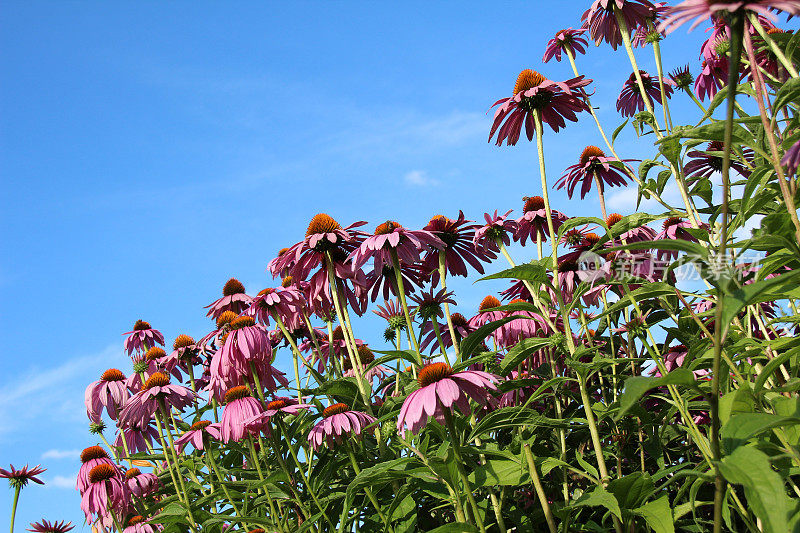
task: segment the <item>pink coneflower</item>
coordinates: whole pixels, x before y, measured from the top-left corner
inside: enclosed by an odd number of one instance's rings
[[[254,317],[262,324],[268,326],[273,313],[278,316],[288,329],[297,329],[300,325],[300,319],[299,314],[304,306],[304,298],[302,293],[298,288],[291,287],[267,288],[258,293],[245,313]]]
[[[151,494],[161,486],[158,476],[152,473],[143,473],[137,468],[134,467],[127,470],[124,475],[127,488],[136,497],[142,498]]]
[[[547,123],[555,133],[566,125],[565,119],[576,122],[577,118],[576,113],[589,110],[589,105],[585,102],[583,89],[593,81],[580,76],[561,82],[550,80],[534,70],[526,69],[519,74],[511,97],[500,99],[490,107],[499,106],[495,113],[489,137],[489,143],[497,131],[496,145],[500,146],[505,141],[510,147],[518,142],[524,124],[527,137],[530,142],[533,138],[535,128],[533,115],[535,110],[539,112],[543,124]]]
[[[383,265],[382,269],[373,269],[365,275],[364,291],[370,293],[372,302],[376,300],[381,294],[385,300],[393,296],[398,296],[396,275],[394,269],[391,265]],[[408,265],[400,261],[400,268],[401,274],[403,281],[403,287],[406,296],[415,291],[417,287],[422,287],[430,278],[430,272],[423,268],[423,266],[415,264]]]
[[[146,377],[156,372],[163,372],[171,375],[176,379],[180,381],[183,376],[177,359],[169,357],[163,348],[157,346],[148,349],[144,356],[144,362],[147,366],[145,373]]]
[[[483,275],[484,271],[481,262],[489,262],[497,257],[494,253],[485,249],[481,250],[477,249],[473,242],[476,230],[480,226],[465,219],[463,211],[459,211],[459,217],[455,220],[439,215],[433,217],[423,230],[428,231],[440,239],[444,244],[443,250],[445,254],[445,269],[452,276],[467,276],[467,268],[465,262],[470,264],[477,271]],[[436,250],[431,250],[426,253],[423,263],[425,269],[433,273],[432,282],[437,286],[439,279],[439,273],[438,269],[440,252]]]
[[[698,242],[698,240],[686,230],[693,227],[689,221],[678,217],[669,217],[663,223],[662,230],[656,235],[655,240],[676,240],[678,239],[693,242]],[[678,251],[674,250],[658,249],[656,253],[659,260],[675,259],[678,255]],[[708,226],[703,222],[702,227],[707,230]]]
[[[265,328],[255,323],[255,319],[250,316],[239,316],[230,323],[230,331],[227,336],[222,347],[212,360],[212,374],[214,373],[216,364],[220,365],[218,370],[222,374],[228,374],[234,372],[240,374],[246,374],[250,372],[249,363],[255,361],[272,362],[272,348]]]
[[[724,149],[723,143],[719,141],[712,141],[707,146],[706,150],[701,152],[696,150],[690,151],[686,155],[693,158],[684,165],[684,171],[687,178],[691,178],[710,177],[712,174],[721,172]],[[750,177],[750,172],[744,164],[738,161],[736,152],[733,152],[729,167],[736,171],[744,177]],[[746,161],[751,161],[753,154],[752,150],[748,148],[742,148],[742,153]]]
[[[497,329],[497,341],[500,346],[508,349],[519,343],[521,339],[546,336],[552,333],[545,319],[539,313],[526,309],[520,310],[507,311],[507,316],[515,316],[519,317],[504,324]],[[520,299],[516,299],[509,302],[509,305],[516,304],[526,304],[530,307],[530,303]]]
[[[792,145],[785,153],[781,160],[781,165],[785,166],[787,175],[790,176],[794,174],[800,164],[800,140]]]
[[[421,262],[420,254],[431,249],[441,249],[445,245],[442,241],[430,232],[422,230],[408,230],[395,221],[388,221],[377,226],[373,236],[367,238],[349,257],[355,268],[360,268],[372,257],[375,270],[381,269],[385,266],[393,267],[393,254],[397,255],[401,265],[411,265]]]
[[[384,379],[388,374],[388,368],[381,365],[375,365],[368,369],[369,365],[374,362],[375,358],[373,353],[365,344],[357,348],[356,356],[361,365],[364,370],[363,377],[367,382],[371,383],[374,378]],[[344,358],[342,364],[344,377],[355,377],[356,373],[349,358]]]
[[[99,446],[92,446],[83,450],[80,456],[81,463],[82,463],[77,476],[76,489],[81,493],[85,492],[90,483],[89,476],[90,471],[96,466],[100,464],[107,464],[114,468],[118,468],[116,464],[112,461],[105,450]]]
[[[47,470],[39,467],[40,465],[30,468],[26,465],[20,469],[16,469],[13,465],[10,465],[10,470],[0,468],[0,478],[4,478],[8,479],[9,483],[12,488],[22,488],[26,486],[28,482],[32,481],[43,486],[44,482],[37,477],[35,477]]]
[[[124,449],[123,438],[125,439],[125,445],[127,445],[127,449],[130,453],[143,452],[147,452],[149,444],[158,440],[158,431],[150,424],[140,426],[135,423],[130,427],[119,429],[114,442],[115,447]]]
[[[623,172],[619,167],[621,163],[615,158],[605,156],[604,152],[595,146],[587,146],[582,152],[577,164],[567,167],[566,172],[556,183],[556,188],[560,189],[566,186],[568,197],[572,198],[577,184],[581,183],[581,200],[590,191],[596,176],[600,184],[600,192],[602,193],[606,184],[611,187],[628,185]]]
[[[124,348],[129,355],[136,351],[145,351],[157,344],[164,345],[164,338],[160,331],[151,328],[150,324],[142,320],[137,320],[132,331],[123,334],[128,336],[124,342]]]
[[[701,72],[695,81],[695,93],[700,100],[705,100],[706,96],[711,100],[723,86],[727,83],[729,64],[726,57],[714,57],[703,60],[701,67]]]
[[[162,372],[156,372],[147,379],[142,389],[127,401],[119,416],[119,427],[130,427],[134,425],[141,427],[146,427],[161,403],[168,409],[174,407],[180,410],[192,404],[197,398],[196,393],[181,385],[170,384],[169,376]]]
[[[241,282],[234,278],[230,278],[225,284],[223,288],[223,296],[217,300],[205,307],[209,309],[207,315],[215,319],[225,311],[231,311],[237,314],[241,314],[250,304],[253,299],[245,293],[245,287]]]
[[[577,29],[568,28],[557,32],[554,38],[548,41],[542,61],[545,63],[549,62],[553,57],[560,63],[562,51],[567,50],[574,58],[576,51],[584,55],[586,51],[587,41],[580,36],[587,31],[584,29]]]
[[[347,438],[351,436],[358,439],[365,427],[376,422],[374,417],[363,412],[350,410],[349,405],[342,403],[336,403],[325,408],[322,412],[323,418],[311,430],[308,437],[309,442],[315,451],[321,447],[323,442],[330,448],[340,444]]]
[[[201,364],[202,360],[199,356],[200,349],[191,336],[184,334],[180,334],[175,340],[173,344],[173,350],[164,360],[165,368],[179,368],[188,374],[188,367],[191,365]]]
[[[625,83],[617,100],[616,108],[622,116],[633,116],[639,111],[643,111],[646,107],[646,103],[642,96],[635,74],[633,72]],[[649,99],[651,106],[654,100],[661,104],[661,92],[657,76],[652,76],[644,71],[640,70],[639,73],[642,80],[642,84]],[[664,94],[666,98],[670,98],[673,92],[672,81],[666,78],[661,78],[664,85]]]
[[[641,26],[646,26],[648,19],[652,18],[656,6],[648,0],[595,0],[590,7],[582,16],[583,27],[588,29],[590,36],[598,47],[604,40],[615,50],[623,42],[620,27],[614,11],[615,7],[619,10],[625,22],[628,35],[635,31]]]
[[[669,73],[669,77],[675,86],[676,88],[688,91],[694,81],[694,79],[688,64],[682,67],[678,67]]]
[[[178,451],[182,451],[186,444],[191,443],[194,448],[200,451],[205,450],[204,437],[207,435],[218,440],[222,439],[220,423],[212,423],[209,421],[201,420],[192,424],[189,430],[185,432],[182,436],[175,440],[175,445]]]
[[[81,508],[85,514],[88,522],[94,522],[93,516],[99,517],[104,525],[110,522],[109,510],[120,517],[124,515],[128,508],[129,493],[119,470],[107,464],[99,464],[91,469],[89,473],[89,487],[82,493]]]
[[[441,424],[445,423],[444,414],[445,410],[450,410],[454,404],[467,416],[471,413],[468,399],[471,398],[479,404],[484,405],[490,400],[488,389],[496,390],[495,383],[500,380],[494,375],[480,371],[455,372],[447,363],[437,362],[425,366],[419,371],[418,378],[420,388],[409,395],[402,405],[397,422],[397,430],[403,437],[407,428],[415,435],[427,424],[429,417],[433,417]]]
[[[238,386],[230,389],[225,393],[225,406],[221,420],[221,436],[224,443],[241,440],[245,435],[245,431],[244,422],[249,419],[263,412],[262,406],[259,401],[251,396],[249,389],[245,386]]]
[[[86,388],[85,395],[85,403],[87,411],[87,415],[92,422],[100,423],[103,409],[104,407],[112,421],[117,419],[118,411],[130,395],[125,382],[126,378],[124,374],[118,369],[108,369],[101,376],[100,380],[93,382]]]
[[[65,533],[75,528],[74,527],[71,522],[57,521],[50,522],[46,520],[42,520],[41,522],[35,522],[30,524],[32,527],[26,530],[37,533]]]
[[[253,433],[264,432],[267,436],[271,435],[271,419],[276,416],[289,415],[296,415],[302,411],[310,409],[312,405],[299,402],[297,398],[280,397],[276,397],[268,403],[264,412],[258,414],[246,419],[243,423],[246,432]]]
[[[660,31],[672,32],[683,24],[691,20],[696,19],[690,27],[690,31],[704,21],[716,16],[739,11],[754,13],[775,20],[775,16],[770,10],[781,10],[794,15],[800,15],[800,4],[795,0],[756,0],[727,2],[719,0],[685,0],[677,5],[669,8],[665,19],[659,26]]]
[[[477,229],[473,238],[473,244],[476,250],[480,250],[484,254],[496,254],[500,250],[496,240],[500,240],[506,246],[510,245],[510,236],[516,233],[518,224],[515,220],[507,218],[513,210],[509,210],[503,215],[499,215],[496,209],[493,215],[485,212],[484,217],[486,224]]]
[[[158,525],[154,526],[146,522],[143,516],[137,515],[128,519],[127,525],[122,533],[155,533],[162,530],[162,526]]]
[[[413,295],[410,299],[417,304],[417,314],[424,319],[434,319],[434,317],[443,317],[444,315],[441,306],[445,304],[456,305],[456,301],[452,298],[455,293],[440,289],[434,293],[434,287],[430,287],[427,291],[423,291],[418,295]]]
[[[546,242],[549,235],[549,230],[544,199],[538,195],[533,197],[524,197],[523,216],[517,220],[517,227],[514,236],[514,241],[520,241],[523,246],[528,238],[535,243],[538,235],[542,242]],[[566,216],[555,210],[551,210],[552,215],[554,230],[557,233],[560,227],[566,219]]]
[[[406,325],[402,308],[396,300],[385,300],[383,306],[378,305],[378,311],[372,311],[377,315],[387,321],[390,328],[395,329],[404,329]]]
[[[653,229],[646,225],[642,225],[631,229],[623,233],[618,237],[608,243],[609,247],[619,246],[623,243],[629,243],[645,241],[651,241],[655,239],[656,233]],[[619,213],[611,213],[606,219],[606,223],[610,230],[613,226],[623,218]]]

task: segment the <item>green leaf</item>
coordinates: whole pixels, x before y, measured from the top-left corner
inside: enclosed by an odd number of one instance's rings
[[[782,364],[796,354],[798,350],[794,349],[783,353],[771,360],[765,365],[754,383],[753,388],[754,393],[759,393],[766,383],[769,378],[778,368]]]
[[[628,117],[621,125],[616,128],[612,134],[612,146],[616,140],[617,137],[628,123],[630,119]]]
[[[800,423],[800,418],[794,417],[784,416],[768,413],[741,413],[732,415],[721,431],[723,438],[723,445],[727,451],[733,451],[737,446],[744,444],[750,439],[759,435],[765,431],[769,430],[775,427]]]
[[[762,522],[765,533],[785,533],[788,529],[788,517],[789,503],[782,480],[779,474],[772,469],[768,456],[756,448],[747,446],[742,446],[735,449],[733,453],[723,458],[719,464],[719,468],[725,479],[731,483],[743,485],[748,507]]]
[[[795,270],[772,278],[748,284],[732,291],[726,291],[726,296],[723,300],[723,306],[721,323],[727,325],[731,323],[734,318],[744,307],[765,301],[771,300],[776,298],[782,287],[795,286],[797,279],[800,275],[800,271]]]
[[[680,156],[682,148],[680,141],[674,137],[665,137],[660,143],[660,151],[670,163],[678,166]]]
[[[491,459],[478,466],[470,473],[468,477],[473,487],[478,486],[493,486],[520,485],[527,474],[527,469],[523,468],[521,464],[513,460],[503,459]]]
[[[656,500],[652,501],[637,509],[631,510],[632,514],[643,517],[649,526],[657,533],[674,533],[674,521],[671,507],[670,506],[668,496],[665,494]]]
[[[626,379],[624,383],[624,390],[620,398],[620,409],[615,417],[618,421],[648,390],[666,385],[690,385],[694,386],[695,382],[694,376],[692,372],[686,368],[678,367],[671,371],[666,376],[658,377],[652,377],[636,376]]]
[[[650,476],[640,472],[636,472],[617,479],[610,481],[607,486],[607,490],[614,495],[622,509],[631,509],[637,507],[650,496],[654,489],[654,485]]]
[[[551,339],[549,338],[527,338],[523,339],[510,350],[500,364],[500,373],[505,376],[512,370],[518,366],[520,362],[524,360],[534,352],[542,348],[551,344]]]
[[[567,427],[570,424],[567,422],[549,418],[538,413],[525,406],[515,406],[502,408],[492,411],[487,415],[483,417],[479,423],[475,425],[468,439],[469,442],[476,437],[488,431],[493,431],[504,428],[509,428],[523,426]]]
[[[515,279],[532,282],[543,282],[547,280],[547,272],[543,265],[526,263],[528,264],[521,264],[494,274],[482,277],[478,281],[497,279]]]
[[[618,502],[614,496],[601,486],[597,486],[591,491],[574,500],[569,507],[581,507],[585,506],[594,507],[604,507],[620,519],[621,513]]]
[[[449,523],[429,531],[428,533],[477,533],[478,529],[473,525],[466,523],[457,522],[459,523]]]
[[[772,105],[773,111],[776,115],[778,111],[785,106],[791,103],[797,103],[800,99],[800,78],[790,78],[789,80],[783,83],[777,93]]]
[[[484,341],[492,332],[504,324],[517,318],[516,316],[510,316],[485,324],[467,336],[461,343],[461,351],[460,355],[462,359],[468,359],[472,354]]]

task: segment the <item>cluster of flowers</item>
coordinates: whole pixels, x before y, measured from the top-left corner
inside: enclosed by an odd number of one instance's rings
[[[557,132],[583,113],[592,113],[613,156],[589,145],[554,184],[571,198],[579,187],[582,199],[594,188],[598,196],[603,218],[576,220],[550,207],[546,175],[541,164],[542,196],[524,197],[521,216],[485,212],[482,222],[436,215],[421,229],[410,229],[391,219],[366,232],[363,220],[344,226],[324,212],[313,217],[302,240],[280,251],[267,268],[280,283],[249,296],[241,282],[232,278],[223,286],[222,297],[206,306],[214,328],[198,340],[181,333],[166,353],[164,334],[139,319],[123,341],[134,367],[129,376],[112,367],[86,389],[85,404],[92,431],[102,437],[108,419],[117,425],[114,443],[84,449],[77,485],[87,522],[127,533],[162,530],[156,511],[163,501],[177,502],[193,532],[201,526],[191,510],[200,484],[195,472],[184,466],[191,454],[220,485],[235,516],[246,516],[247,496],[231,498],[226,485],[243,477],[219,467],[216,457],[258,472],[264,523],[244,518],[241,524],[287,528],[286,516],[334,524],[308,478],[315,454],[347,453],[356,475],[362,470],[353,452],[365,439],[376,443],[383,461],[389,439],[424,459],[411,442],[434,420],[447,432],[460,478],[451,489],[455,520],[486,528],[464,468],[458,411],[473,424],[499,408],[549,408],[529,401],[536,389],[531,384],[543,369],[569,393],[579,391],[581,400],[572,404],[596,437],[597,429],[590,398],[606,401],[602,379],[591,383],[582,372],[572,377],[569,360],[588,364],[592,351],[605,349],[614,357],[631,358],[631,372],[661,377],[685,365],[690,351],[684,344],[650,347],[650,310],[643,313],[631,293],[651,283],[676,286],[670,265],[686,250],[709,246],[708,234],[727,243],[728,235],[693,206],[687,186],[732,169],[747,180],[759,162],[747,146],[733,151],[723,142],[711,140],[704,151],[690,150],[680,171],[674,162],[664,165],[684,191],[685,210],[672,209],[652,188],[648,193],[668,209],[664,215],[640,218],[605,212],[604,188],[641,184],[628,159],[620,159],[600,126],[587,90],[593,80],[578,74],[575,55],[587,53],[587,39],[628,49],[633,70],[616,103],[619,113],[644,119],[660,140],[673,129],[667,102],[679,88],[700,106],[734,78],[759,84],[760,74],[776,85],[798,75],[774,50],[776,9],[800,16],[800,3],[792,1],[729,2],[688,0],[674,7],[647,0],[595,0],[583,15],[581,28],[561,30],[547,45],[543,60],[568,58],[576,77],[558,82],[528,68],[519,74],[510,97],[498,100],[488,140],[515,146],[524,131],[543,159],[543,124]],[[695,81],[686,66],[662,77],[658,43],[670,30],[694,18],[712,20],[711,35],[701,48],[702,71]],[[449,311],[456,301],[446,279],[484,270],[501,256],[510,264],[510,285],[497,295],[487,295],[471,317]],[[670,419],[688,426],[693,444],[718,437],[715,414],[704,406],[679,409]],[[387,321],[384,338],[395,350],[381,352],[355,336],[353,325],[380,298],[384,301],[373,312]],[[782,334],[766,322],[779,312],[774,301],[760,301],[739,327],[748,338],[772,340]],[[299,498],[273,495],[261,466],[268,467],[268,446],[288,479],[287,491],[296,496],[299,485],[310,494],[315,507],[304,507]],[[721,326],[711,317],[717,296],[699,297],[690,305],[676,289],[688,318],[707,334]],[[601,338],[588,324],[609,313],[610,303],[628,299],[635,305],[624,321]],[[735,272],[742,284],[778,277],[790,268],[777,267],[764,277],[756,263],[719,269]],[[532,457],[527,467],[549,529],[555,531],[550,496],[545,495]],[[648,45],[655,47],[659,75],[651,75],[637,67],[632,49]],[[749,62],[730,57],[738,27],[730,25],[734,14],[742,21]],[[599,436],[592,439],[598,467],[591,476],[604,488],[610,479]],[[507,246],[535,244],[537,260],[517,268]],[[780,172],[792,175],[800,159],[800,141],[786,148]],[[712,394],[719,396],[718,381],[706,367],[691,368],[695,381],[713,381]],[[368,487],[365,493],[388,530],[392,524]],[[505,532],[502,504],[489,492],[498,527]],[[294,367],[291,377],[275,366],[281,348],[292,355],[279,363]],[[70,524],[44,522],[37,531],[68,531]],[[648,370],[633,366],[646,353],[657,364]],[[643,403],[654,410],[665,403],[654,392]],[[563,495],[566,503],[579,494],[570,489],[564,469]],[[654,115],[655,102],[664,108],[664,130]],[[553,396],[559,421],[567,399]],[[562,425],[560,461],[566,465],[566,439]],[[677,317],[682,311],[659,310],[654,314]],[[547,340],[526,351],[530,339]],[[612,397],[618,399],[616,365]],[[640,440],[642,473],[647,460]],[[674,389],[660,388],[658,394],[676,394]],[[613,528],[623,531],[617,515]],[[662,219],[660,231],[650,225]],[[521,275],[527,265],[535,273]]]

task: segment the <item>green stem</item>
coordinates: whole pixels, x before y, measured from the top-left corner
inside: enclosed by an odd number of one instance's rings
[[[365,487],[365,492],[368,498],[384,523],[386,529],[393,532],[394,530],[381,508],[372,491],[369,487]],[[350,460],[356,474],[356,476],[360,474],[361,470],[354,455],[354,454],[348,442],[345,446]]]
[[[167,421],[169,417],[163,400],[159,398],[159,408],[163,422],[164,429],[161,423],[158,424],[162,439],[162,446],[164,445],[163,438],[165,427],[170,450],[173,456],[175,468],[175,474],[180,484],[180,488],[183,492],[184,500],[187,508],[187,512],[190,522],[190,528],[196,532],[196,523],[192,514],[187,490],[178,465],[178,459],[173,437],[168,425]],[[165,448],[164,452],[165,458],[169,456]],[[159,417],[156,417],[157,422]],[[176,485],[176,490],[179,488]]]
[[[447,365],[450,366],[450,362],[446,352],[445,346],[442,339],[438,322],[434,316],[431,320],[436,337],[438,341],[440,347],[441,353]]]
[[[399,259],[396,250],[392,249],[391,253],[393,264],[393,269],[395,274],[398,292],[398,296],[400,300],[406,322],[408,336],[413,345],[418,357],[418,364],[422,366],[422,359],[419,347],[413,327],[413,323],[411,320],[404,289],[404,284],[400,267]]]
[[[449,305],[446,301],[444,305],[446,319],[453,345],[456,361],[459,361],[460,357],[460,350],[450,312]],[[444,250],[439,250],[439,276],[441,281],[442,289],[446,291],[446,254]]]
[[[12,504],[11,519],[10,532],[13,533],[14,531],[14,526],[16,510],[20,492],[22,487],[18,484],[15,488],[15,492]]]
[[[524,453],[529,472],[542,509],[546,519],[550,533],[556,533],[557,529],[552,512],[539,476],[529,444],[524,444]]]
[[[792,77],[797,79],[798,73],[791,62],[786,57],[779,47],[776,44],[763,27],[755,14],[750,14],[750,21],[752,25],[757,31]]]
[[[478,525],[479,529],[482,533],[486,531],[483,520],[476,502],[467,476],[464,470],[464,463],[460,448],[460,439],[456,430],[452,414],[450,410],[446,408],[443,411],[446,424],[451,437],[451,442],[458,473],[471,508],[473,516]]]

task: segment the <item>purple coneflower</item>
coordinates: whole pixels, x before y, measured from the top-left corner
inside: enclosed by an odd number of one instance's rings
[[[371,383],[374,378],[384,379],[388,374],[388,369],[380,365],[376,365],[368,369],[367,368],[375,359],[373,352],[365,345],[362,345],[357,348],[356,356],[361,365],[364,370],[363,377],[367,382]],[[349,358],[343,358],[343,377],[355,377],[356,373]]]
[[[477,328],[470,325],[466,318],[461,313],[451,313],[451,321],[456,337],[456,341],[459,343]],[[428,321],[424,326],[421,333],[422,339],[420,346],[422,350],[430,345],[432,353],[437,349],[437,339],[433,321]],[[441,338],[445,348],[449,348],[454,345],[448,323],[438,323]]]
[[[706,96],[711,100],[721,88],[727,83],[729,64],[726,57],[714,57],[703,60],[701,67],[701,72],[695,80],[695,93],[700,100],[705,100]]]
[[[406,325],[402,308],[396,300],[385,300],[383,306],[378,305],[378,311],[372,311],[377,315],[387,321],[390,328],[395,329],[405,329]]]
[[[253,299],[245,293],[245,287],[241,282],[234,278],[230,278],[225,284],[223,288],[223,296],[205,307],[209,309],[207,316],[211,316],[215,319],[225,311],[231,311],[237,314],[241,314],[250,304]]]
[[[582,152],[577,164],[567,167],[566,172],[556,183],[556,188],[560,189],[566,186],[568,197],[572,198],[577,184],[581,183],[581,200],[591,190],[593,182],[599,184],[599,192],[602,210],[605,218],[605,205],[603,193],[605,185],[612,187],[628,185],[624,173],[617,165],[621,163],[615,158],[605,156],[604,152],[595,146],[587,146]]]
[[[221,425],[218,423],[212,423],[206,420],[201,420],[192,424],[189,430],[185,432],[182,436],[175,440],[175,445],[178,451],[182,451],[186,444],[191,443],[194,448],[200,451],[204,450],[205,445],[204,437],[207,435],[221,441]]]
[[[635,73],[632,73],[625,83],[617,100],[616,108],[622,116],[634,116],[638,111],[642,111],[647,107],[639,88]],[[648,96],[650,105],[655,99],[662,105],[661,92],[657,76],[652,76],[644,71],[640,70],[639,72],[645,92]],[[673,92],[672,81],[666,78],[661,78],[664,86],[664,94],[666,98],[670,98]]]
[[[419,372],[418,377],[420,388],[409,395],[402,405],[397,422],[397,430],[404,437],[407,428],[415,435],[425,426],[432,415],[440,424],[445,424],[445,410],[450,410],[454,404],[467,416],[471,413],[468,399],[471,398],[481,405],[485,405],[489,400],[488,389],[496,390],[495,383],[500,380],[494,375],[480,371],[454,372],[450,366],[441,361],[424,366]]]
[[[114,442],[115,447],[124,449],[123,438],[125,439],[125,445],[127,445],[127,449],[130,453],[143,452],[147,452],[149,444],[158,439],[158,433],[155,427],[150,424],[139,426],[136,422],[132,426],[125,428],[120,428]]]
[[[686,91],[688,91],[694,81],[694,79],[688,64],[682,67],[678,67],[669,73],[669,77],[676,88]]]
[[[377,422],[374,417],[363,412],[350,410],[349,405],[342,403],[336,403],[325,408],[322,412],[323,418],[311,430],[308,437],[309,442],[315,451],[321,447],[323,442],[330,448],[342,443],[349,435],[359,439],[364,427]]]
[[[587,41],[580,36],[587,31],[584,29],[578,29],[568,28],[557,32],[554,38],[548,41],[542,61],[547,64],[553,57],[560,63],[562,51],[566,51],[574,57],[576,55],[576,51],[584,55],[586,51]]]
[[[794,174],[800,164],[800,140],[792,145],[785,153],[781,160],[781,165],[786,166],[787,175],[790,176]]]
[[[30,480],[38,484],[42,485],[45,483],[37,477],[35,477],[47,470],[39,467],[40,465],[30,468],[26,465],[20,469],[16,469],[13,465],[10,465],[10,470],[0,468],[0,478],[4,478],[8,479],[10,486],[16,489],[25,487]]]
[[[669,217],[663,223],[662,230],[656,235],[655,240],[676,240],[678,239],[693,242],[698,242],[698,240],[686,230],[693,227],[689,221],[678,217]],[[657,249],[656,253],[659,260],[675,259],[678,255],[678,251],[674,250]],[[708,227],[704,222],[703,226],[706,230]]]
[[[385,266],[393,267],[393,258],[395,253],[401,265],[412,265],[420,262],[420,254],[431,249],[440,249],[444,246],[443,242],[429,231],[419,230],[408,230],[395,221],[387,221],[376,227],[374,235],[367,238],[349,257],[355,268],[360,268],[372,257],[374,264],[374,269],[381,269]]]
[[[576,122],[577,118],[576,113],[590,110],[584,98],[585,94],[583,89],[593,81],[580,76],[561,82],[550,80],[534,70],[526,69],[519,74],[511,97],[500,99],[491,106],[499,106],[495,113],[489,137],[489,143],[497,131],[496,145],[501,146],[504,141],[510,146],[518,143],[524,123],[527,140],[532,141],[535,130],[534,111],[538,111],[543,124],[547,123],[555,132],[566,126],[565,119]]]
[[[712,174],[721,172],[723,159],[724,147],[723,143],[719,141],[712,141],[707,146],[705,151],[692,150],[686,154],[692,159],[684,165],[684,171],[687,178],[691,178],[710,177]],[[744,177],[749,177],[750,173],[747,167],[736,159],[737,155],[734,151],[730,163],[730,168],[735,170]],[[752,150],[747,148],[742,148],[745,161],[751,161],[753,154]]]
[[[520,241],[523,246],[528,238],[535,242],[539,236],[542,242],[546,242],[549,235],[549,230],[544,199],[538,195],[533,197],[524,197],[523,216],[516,221],[517,225],[514,235],[514,241]],[[554,231],[557,233],[560,227],[566,219],[566,216],[555,210],[551,211],[553,221]]]
[[[519,341],[526,338],[541,337],[546,336],[552,333],[545,319],[539,314],[530,310],[515,310],[507,312],[507,316],[517,316],[521,318],[516,318],[504,324],[498,328],[497,341],[500,346],[508,349],[519,343]],[[521,299],[516,299],[509,302],[509,305],[516,304],[531,304]],[[537,359],[537,367],[544,359],[538,356],[538,352],[531,356]]]
[[[87,415],[91,421],[96,423],[100,422],[103,409],[104,407],[112,421],[117,419],[118,411],[129,397],[130,393],[125,383],[126,377],[120,370],[111,368],[105,371],[101,376],[100,380],[93,382],[86,388],[85,395],[85,403],[87,411]]]
[[[120,427],[130,427],[134,425],[141,427],[147,426],[153,415],[162,403],[168,409],[174,407],[180,410],[192,404],[197,398],[196,393],[181,385],[170,384],[169,376],[162,372],[156,372],[147,379],[142,389],[128,400],[120,413],[119,422]]]
[[[137,515],[128,519],[127,525],[122,533],[155,533],[163,528],[159,525],[154,526],[146,522],[143,516]]]
[[[426,270],[432,272],[432,283],[437,286],[439,279],[439,256],[442,250],[445,254],[445,269],[452,276],[467,276],[467,268],[465,262],[470,264],[475,270],[483,275],[484,271],[481,262],[489,262],[497,257],[492,251],[478,250],[473,243],[475,233],[479,225],[465,219],[463,211],[459,211],[459,216],[457,220],[453,220],[441,215],[435,215],[423,229],[438,237],[445,244],[441,250],[428,250],[422,264]]]
[[[142,473],[137,467],[132,467],[125,472],[125,482],[128,489],[134,496],[142,498],[151,494],[161,486],[158,476],[152,473]]]
[[[679,4],[670,8],[664,20],[659,26],[659,30],[669,32],[673,31],[683,24],[691,20],[696,19],[690,27],[690,31],[704,21],[716,16],[739,11],[754,13],[775,20],[775,16],[770,10],[781,10],[794,15],[800,15],[800,4],[795,0],[744,0],[729,2],[718,0],[685,0]]]
[[[32,527],[26,530],[37,533],[65,533],[75,528],[74,527],[71,522],[57,521],[50,522],[44,519],[40,522],[35,522],[30,524]]]
[[[646,26],[648,19],[652,18],[656,6],[648,0],[595,0],[590,7],[582,16],[583,27],[589,30],[590,36],[598,47],[604,40],[615,50],[623,42],[620,27],[614,11],[617,8],[624,19],[628,36],[642,26]]]
[[[220,423],[222,440],[225,444],[231,441],[240,441],[246,434],[244,423],[247,420],[263,412],[262,406],[258,400],[252,397],[247,386],[238,386],[230,389],[225,393],[225,406]]]
[[[160,331],[151,328],[150,324],[142,320],[137,320],[132,331],[123,334],[128,336],[124,342],[124,348],[129,355],[136,351],[145,351],[156,344],[164,345],[164,338]]]
[[[110,524],[112,520],[108,513],[113,512],[119,517],[123,516],[127,511],[129,503],[129,493],[119,470],[107,464],[98,464],[89,471],[89,487],[82,493],[81,502],[81,508],[84,512],[88,522],[93,522],[96,516],[105,525]]]
[[[269,288],[263,289],[253,300],[245,314],[255,317],[261,323],[268,326],[270,317],[275,313],[290,330],[299,328],[301,323],[299,315],[304,305],[304,298],[302,293],[298,288],[291,287]]]
[[[365,292],[370,293],[372,301],[376,301],[379,295],[382,295],[385,300],[393,296],[398,296],[396,275],[393,266],[384,263],[382,269],[373,269],[365,275]],[[423,266],[416,264],[408,265],[401,261],[400,266],[401,275],[403,279],[403,288],[406,296],[415,291],[417,287],[422,287],[430,278],[430,272],[423,268]]]
[[[80,456],[81,463],[82,463],[77,476],[76,489],[81,493],[85,492],[90,483],[89,476],[90,471],[96,466],[100,464],[107,464],[114,468],[118,468],[116,464],[112,461],[105,450],[99,446],[92,446],[83,450]]]
[[[477,229],[473,238],[473,244],[476,250],[480,250],[484,254],[488,255],[489,253],[496,254],[500,251],[497,241],[499,240],[506,246],[510,246],[510,239],[509,234],[513,235],[517,230],[517,221],[507,218],[512,210],[507,211],[504,215],[499,215],[496,209],[493,215],[485,212],[484,217],[486,224]]]

